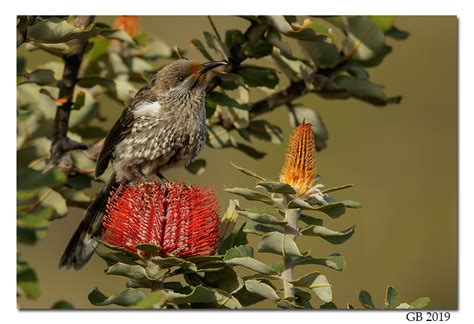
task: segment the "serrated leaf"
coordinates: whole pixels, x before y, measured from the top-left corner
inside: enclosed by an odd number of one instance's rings
[[[350,56],[355,60],[367,66],[374,66],[379,64],[386,54],[387,54],[391,51],[391,47],[385,44],[385,35],[381,28],[368,18],[360,16],[350,17],[347,19],[348,23],[347,28],[348,35],[343,46],[343,51],[346,56]]]
[[[375,305],[373,303],[371,295],[367,291],[363,290],[361,290],[359,294],[359,301],[364,308],[367,309],[375,309]]]
[[[350,94],[352,96],[363,101],[370,103],[377,106],[383,106],[387,104],[394,103],[399,103],[401,100],[401,96],[389,97],[386,96],[383,90],[383,86],[375,84],[367,80],[363,79],[356,78],[351,76],[339,75],[334,79],[334,83],[340,88],[347,90]]]
[[[248,291],[259,295],[266,298],[266,299],[275,300],[279,299],[278,295],[272,287],[262,282],[255,280],[247,280],[245,283],[245,287]]]
[[[238,216],[239,215],[240,215],[252,220],[252,221],[263,224],[279,225],[283,225],[287,223],[286,221],[282,220],[279,219],[272,215],[265,213],[253,212],[237,209]]]
[[[36,299],[40,297],[41,292],[38,281],[38,278],[33,268],[29,265],[27,261],[20,257],[18,257],[17,262],[17,286],[26,297],[32,299]]]
[[[98,288],[95,288],[88,296],[89,301],[94,305],[99,306],[104,306],[114,304],[121,306],[130,306],[135,304],[142,299],[146,295],[142,291],[131,288],[126,289],[122,291],[115,295],[107,296],[102,293]]]
[[[283,133],[280,127],[276,126],[265,120],[251,120],[248,129],[251,135],[261,140],[268,141],[275,144],[281,144],[283,141]]]
[[[194,263],[175,257],[165,257],[155,256],[150,260],[154,263],[158,265],[163,268],[168,268],[174,266],[178,266],[182,268],[191,270],[192,271],[197,271],[196,265]]]
[[[430,302],[430,298],[428,297],[422,297],[410,303],[410,306],[414,309],[422,309],[426,307],[429,303]]]
[[[305,287],[311,289],[322,301],[327,303],[332,301],[332,293],[331,286],[327,280],[326,276],[323,275],[318,272],[312,272],[297,279],[290,282],[296,287]]]
[[[224,257],[224,261],[227,261],[235,258],[248,257],[253,257],[254,253],[252,247],[248,245],[242,245],[234,247],[233,247],[227,250]]]
[[[257,251],[264,253],[271,253],[280,255],[285,256],[301,256],[301,253],[298,248],[295,242],[289,237],[284,234],[277,232],[271,232],[264,235],[259,243]]]
[[[95,36],[99,33],[99,29],[92,24],[84,29],[78,28],[70,24],[64,19],[56,17],[52,17],[27,27],[27,32],[28,36],[28,40],[40,43],[61,43],[80,37],[91,37]]]
[[[74,309],[74,306],[69,302],[65,300],[59,300],[52,305],[51,309]]]
[[[256,67],[243,67],[239,70],[239,74],[243,79],[246,84],[251,87],[260,87],[275,88],[279,81],[277,74],[272,69]]]
[[[193,174],[197,175],[201,175],[205,172],[206,164],[206,160],[202,159],[197,159],[186,166],[186,169]]]
[[[396,307],[400,304],[400,300],[399,295],[395,288],[394,288],[390,286],[388,287],[387,288],[385,298],[385,308],[388,309],[396,309]]]
[[[25,80],[20,82],[18,85],[29,83],[34,83],[41,86],[52,85],[56,85],[57,81],[54,75],[54,71],[53,71],[49,69],[37,69],[29,73],[25,74]]]
[[[321,265],[340,271],[344,270],[346,263],[345,258],[341,254],[335,253],[327,257],[319,258],[314,258],[310,256],[304,256],[296,258],[295,259],[294,261],[296,265],[301,265],[316,264]]]
[[[267,181],[265,178],[259,175],[248,169],[246,169],[232,162],[231,161],[232,166],[233,166],[241,172],[258,180],[263,181]]]
[[[215,61],[205,47],[201,41],[197,39],[192,39],[191,42],[192,46],[200,52],[207,60],[211,61]]]
[[[338,191],[349,188],[353,187],[353,184],[346,184],[344,185],[335,187],[331,187],[323,190],[320,192],[324,193],[328,193]]]
[[[278,182],[274,181],[268,181],[266,182],[261,182],[257,183],[258,186],[262,186],[263,187],[268,191],[274,193],[291,194],[295,194],[296,192],[291,186],[285,183]]]
[[[225,191],[231,193],[241,196],[248,200],[254,201],[258,201],[263,202],[268,204],[272,204],[272,200],[271,197],[264,193],[246,188],[241,188],[236,187],[232,188],[226,188]]]
[[[295,198],[288,203],[288,208],[298,208],[304,210],[315,210],[320,211],[326,214],[332,218],[337,218],[344,214],[346,210],[346,205],[341,202],[335,202],[320,206],[315,205],[311,205],[302,199],[300,198]]]
[[[193,289],[191,293],[187,294],[182,294],[174,292],[168,292],[166,298],[167,302],[172,303],[178,305],[190,303],[215,303],[221,306],[233,309],[242,308],[241,304],[231,295],[221,290],[208,288],[202,286],[198,286]]]
[[[158,291],[154,291],[150,294],[141,299],[138,303],[135,304],[134,308],[142,309],[155,308],[162,308],[166,302],[166,298],[167,294],[164,290],[156,290]]]
[[[259,273],[271,275],[272,274],[276,274],[276,272],[269,266],[260,261],[248,256],[243,257],[233,258],[231,259],[226,261],[227,264],[235,266],[241,266]]]
[[[330,243],[335,245],[344,243],[346,241],[351,238],[355,231],[355,225],[345,230],[341,231],[334,231],[322,226],[313,225],[301,230],[301,234],[304,235],[315,236],[319,236],[324,239]]]
[[[283,226],[277,225],[263,224],[255,222],[251,220],[248,220],[244,226],[243,230],[245,233],[249,233],[258,235],[262,236],[270,232],[277,232],[284,233],[285,230],[284,230]]]
[[[121,29],[103,29],[100,31],[100,35],[110,39],[116,39],[132,45],[136,44],[134,40],[125,30]]]

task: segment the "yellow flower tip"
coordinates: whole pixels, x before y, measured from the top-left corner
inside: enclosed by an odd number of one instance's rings
[[[310,190],[314,183],[316,174],[315,155],[315,149],[314,138],[311,124],[304,122],[297,127],[296,127],[291,137],[284,165],[280,177],[280,181],[288,184],[294,188],[298,195],[304,195]]]
[[[139,31],[139,20],[137,16],[119,16],[116,20],[115,25],[114,23],[114,28],[118,29],[122,29],[126,31],[132,37],[137,35]]]

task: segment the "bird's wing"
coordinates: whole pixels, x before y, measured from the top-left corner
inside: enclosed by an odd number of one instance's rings
[[[119,119],[115,123],[107,135],[101,152],[97,160],[95,175],[97,178],[104,173],[108,166],[109,162],[112,157],[116,147],[130,132],[135,118],[133,111],[133,109],[141,103],[147,100],[156,100],[155,98],[151,98],[150,85],[148,85],[141,88],[130,102],[126,109],[122,113]]]

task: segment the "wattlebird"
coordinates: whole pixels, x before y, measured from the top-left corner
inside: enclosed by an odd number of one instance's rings
[[[173,166],[186,166],[195,159],[204,146],[207,135],[205,124],[206,115],[204,105],[206,93],[206,86],[209,80],[208,71],[219,66],[227,64],[223,61],[200,63],[181,59],[167,65],[157,72],[152,81],[137,92],[107,135],[96,165],[95,176],[99,177],[107,169],[109,162],[113,160],[113,173],[85,212],[82,220],[69,242],[60,260],[59,266],[78,270],[84,266],[91,257],[101,234],[102,221],[110,194],[121,184],[128,185],[133,184],[142,179],[155,175],[161,176],[162,171]]]

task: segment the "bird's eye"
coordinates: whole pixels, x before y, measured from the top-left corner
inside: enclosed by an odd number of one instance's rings
[[[184,79],[184,76],[179,76],[178,79],[180,82],[184,81],[185,77]]]

